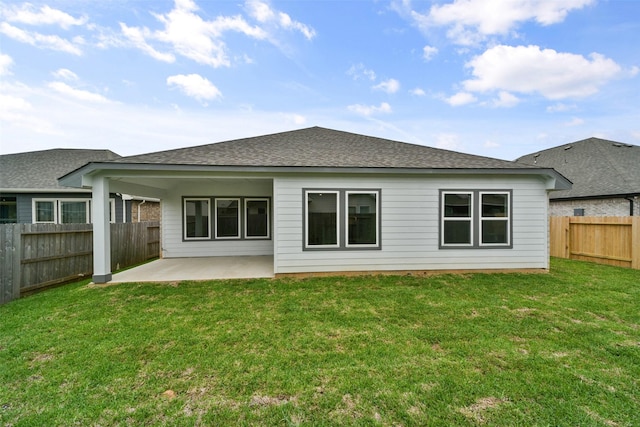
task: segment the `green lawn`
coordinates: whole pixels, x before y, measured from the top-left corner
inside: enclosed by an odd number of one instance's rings
[[[131,284],[91,288],[84,282],[53,289],[0,307],[0,426],[133,425],[515,425],[640,426],[640,271],[555,259],[550,274],[476,274],[427,277],[399,276],[230,281],[172,284]]]

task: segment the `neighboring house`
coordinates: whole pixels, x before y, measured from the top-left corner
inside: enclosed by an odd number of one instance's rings
[[[515,161],[545,167],[553,168],[573,182],[573,188],[550,193],[550,216],[629,216],[640,215],[640,146],[633,145],[596,138],[589,138],[523,156]]]
[[[547,269],[549,265],[548,238],[548,191],[570,188],[570,182],[554,170],[317,127],[307,129],[91,163],[60,179],[61,184],[79,188],[92,188],[96,202],[94,232],[94,282],[111,281],[107,199],[110,190],[160,198],[162,202],[162,255],[166,258],[264,255],[272,255],[275,275],[323,272],[458,270],[481,269]]]
[[[48,150],[4,155],[0,156],[0,223],[91,223],[91,191],[86,189],[74,189],[60,185],[56,179],[90,162],[100,162],[118,159],[120,156],[108,150],[76,149],[54,149]],[[109,221],[114,222],[131,222],[131,206],[134,198],[125,195],[125,201],[121,194],[109,193]]]

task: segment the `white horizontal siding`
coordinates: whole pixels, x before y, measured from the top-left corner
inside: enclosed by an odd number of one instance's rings
[[[496,175],[491,177],[475,176],[471,177],[415,176],[390,177],[384,176],[313,176],[279,177],[274,180],[274,196],[278,209],[274,222],[275,244],[275,273],[349,271],[530,268],[548,268],[547,229],[547,194],[542,181],[533,177]],[[303,251],[303,188],[332,189],[381,189],[381,250],[351,250]],[[438,204],[440,189],[513,190],[513,249],[438,249],[439,208]]]

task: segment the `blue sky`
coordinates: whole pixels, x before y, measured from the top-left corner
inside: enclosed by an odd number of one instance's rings
[[[544,0],[352,1],[183,0],[167,1],[87,0],[0,1],[0,154],[55,148],[107,148],[124,156],[316,126],[324,127],[510,160],[528,153],[593,136],[640,145],[640,0]]]

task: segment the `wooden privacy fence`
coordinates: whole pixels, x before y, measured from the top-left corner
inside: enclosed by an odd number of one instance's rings
[[[640,217],[550,217],[550,252],[551,256],[587,261],[636,269],[640,269]]]
[[[35,290],[92,275],[93,271],[93,233],[91,224],[5,224],[0,226],[0,304],[16,299],[21,295]],[[121,223],[111,224],[111,270],[115,271],[159,256],[160,248],[160,227],[158,222],[143,222],[141,223]]]

